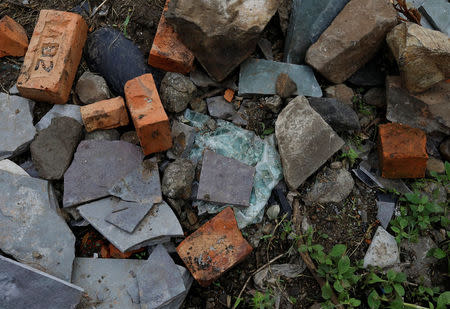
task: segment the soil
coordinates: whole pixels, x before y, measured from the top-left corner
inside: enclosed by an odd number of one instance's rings
[[[272,259],[287,252],[283,257],[276,261],[277,264],[290,263],[301,263],[301,258],[297,251],[292,249],[293,241],[288,238],[284,226],[290,220],[286,218],[279,226],[280,221],[271,221],[265,216],[263,222],[243,229],[243,235],[253,244],[260,241],[248,258],[224,275],[208,288],[202,288],[195,281],[182,308],[231,308],[248,278],[255,271]],[[355,178],[355,187],[349,197],[342,203],[325,205],[301,206],[302,215],[307,217],[315,232],[314,241],[323,245],[328,252],[336,243],[346,244],[352,263],[356,263],[363,258],[376,229],[376,213],[375,192]],[[107,25],[122,30],[137,45],[144,54],[148,55],[165,0],[110,0],[105,2],[106,12],[102,11],[87,19],[90,32]],[[307,269],[300,277],[293,279],[283,279],[270,288],[271,293],[282,291],[280,308],[308,308],[315,303],[322,301],[320,287]],[[0,4],[0,18],[8,14],[25,28],[29,37],[31,37],[40,9],[69,10],[81,2],[78,0],[29,0],[30,4],[23,5],[21,0],[2,0]],[[100,256],[102,246],[110,243],[91,227],[71,227],[77,239],[76,248],[76,256],[91,257],[97,252]],[[0,91],[6,92],[15,84],[23,59],[6,57],[0,59]],[[281,60],[284,43],[284,37],[276,14],[262,35],[272,41],[275,60]],[[260,110],[252,111],[248,128],[261,135],[265,129],[273,128],[276,115]],[[190,233],[213,216],[203,216],[197,219],[195,214],[189,207],[188,212],[189,221],[185,215],[179,217],[186,232]],[[251,279],[243,293],[239,308],[251,307],[257,290]],[[378,110],[373,122],[362,129],[365,137],[375,142],[376,135],[375,124],[384,118],[385,111]],[[33,119],[35,123],[53,106],[49,104],[37,103]],[[316,175],[312,175],[306,183],[298,189],[300,200]],[[53,182],[61,201],[63,186],[62,181]],[[12,159],[17,163],[21,163],[30,158],[30,153]],[[76,79],[88,68],[83,58]],[[149,254],[141,253],[133,254],[131,258],[145,259]],[[104,1],[98,0],[89,0],[92,9]],[[118,129],[122,133],[134,129],[130,126]],[[173,253],[175,262],[182,265],[180,258]],[[319,78],[319,83],[324,87],[328,82]],[[335,155],[329,162],[340,160],[339,156]],[[258,49],[255,57],[264,58]],[[74,94],[70,100],[77,102]],[[368,90],[359,88],[360,93]],[[127,16],[129,21],[125,28]]]

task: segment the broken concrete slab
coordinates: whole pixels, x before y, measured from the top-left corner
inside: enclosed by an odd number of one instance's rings
[[[258,43],[260,34],[277,10],[280,4],[279,0],[253,0],[242,2],[226,2],[219,0],[208,1],[198,0],[171,0],[166,15],[167,21],[173,25],[183,43],[191,50],[210,76],[219,81],[223,80],[243,61],[250,56]]]
[[[122,201],[121,204],[121,209],[112,212],[112,213],[105,217],[105,221],[112,224],[121,229],[129,233],[133,233],[139,224],[152,208],[153,204],[146,204],[130,202],[126,202]]]
[[[344,82],[354,73],[371,59],[375,54],[383,42],[387,33],[397,24],[397,13],[392,4],[386,0],[351,0],[341,11],[326,30],[322,34],[316,43],[309,48],[306,55],[306,63],[313,67],[329,80],[336,84]]]
[[[0,93],[0,122],[1,126],[0,133],[0,160],[12,157],[27,151],[29,145],[34,138],[36,133],[36,130],[33,125],[33,117],[31,104],[35,103],[19,96],[11,96],[5,93]]]
[[[59,117],[68,117],[72,118],[78,122],[83,126],[83,123],[80,111],[80,106],[76,105],[68,104],[62,105],[54,105],[50,111],[44,115],[41,119],[35,126],[36,130],[40,131],[50,126],[52,119]]]
[[[117,248],[122,252],[131,251],[146,246],[167,242],[173,237],[183,237],[184,235],[180,223],[171,209],[165,202],[159,204],[155,204],[152,209],[138,225],[134,233],[130,234],[111,224],[105,221],[105,218],[112,213],[124,208],[123,205],[128,203],[113,197],[109,197],[80,206],[77,208],[83,218],[87,220],[92,226],[106,238]]]
[[[64,280],[70,281],[73,260],[75,255],[75,238],[65,221],[56,211],[59,207],[50,182],[26,176],[16,175],[0,170],[0,250],[21,262],[32,266]]]
[[[71,162],[76,148],[82,137],[83,131],[83,126],[74,119],[67,117],[62,117],[58,118],[53,118],[50,126],[38,132],[30,147],[31,155],[34,165],[41,178],[49,180],[57,180],[61,179]]]
[[[170,306],[173,300],[174,300],[186,293],[186,288],[182,276],[174,262],[162,244],[158,246],[154,248],[148,259],[139,270],[137,274],[137,278],[139,289],[139,293],[141,308],[144,309],[160,308],[164,306]]]
[[[398,246],[396,241],[394,237],[387,232],[383,227],[379,226],[365,255],[364,260],[363,267],[367,269],[368,265],[383,268],[388,267],[400,263],[400,254]]]
[[[347,131],[359,131],[361,128],[358,116],[351,106],[347,105],[336,99],[332,98],[309,98],[308,100],[312,108],[321,115],[321,116],[334,130],[338,132]]]
[[[108,190],[119,180],[127,175],[141,164],[144,156],[140,147],[121,141],[87,140],[80,143],[74,156],[74,160],[64,175],[64,186],[63,207],[70,207],[104,197],[109,195]]]
[[[240,162],[234,159],[226,157],[209,150],[205,150],[203,157],[202,166],[198,191],[197,198],[201,200],[222,204],[241,206],[250,206],[250,198],[253,186],[253,181],[255,172],[255,168]]]
[[[228,270],[243,260],[250,254],[253,249],[243,237],[238,227],[232,207],[228,207],[185,239],[177,248],[177,252],[193,276],[201,286],[206,287]]]
[[[135,169],[111,186],[108,192],[112,195],[118,197],[123,200],[133,202],[153,204],[162,202],[162,197],[160,179],[158,164],[149,160],[145,160]]]
[[[386,87],[387,109],[386,118],[390,121],[407,125],[421,129],[428,133],[439,132],[446,134],[450,134],[450,84],[445,81],[439,83],[423,93],[415,95],[410,93],[401,86],[401,81],[399,76],[389,76],[386,80]]]
[[[309,104],[308,100],[304,97],[299,96],[290,102],[279,115],[275,125],[275,133],[283,166],[283,170],[286,182],[291,189],[295,189],[299,186],[312,174],[320,167],[336,152],[344,145],[344,142]]]
[[[425,91],[438,83],[447,79],[450,75],[450,40],[447,35],[441,32],[428,29],[413,23],[401,23],[388,33],[386,40],[398,64],[403,85],[410,93],[420,93]]]
[[[83,292],[82,288],[26,265],[17,262],[7,258],[0,256],[0,287],[0,301],[2,309],[33,308],[62,309],[60,308],[75,308],[79,303]]]
[[[450,3],[446,0],[426,0],[419,9],[419,10],[423,15],[431,24],[435,28],[448,35],[450,35]]]
[[[320,35],[325,31],[334,19],[350,0],[294,0],[292,4],[292,11],[285,43],[284,54],[284,62],[298,64],[304,63],[305,56],[308,48],[319,39]]]
[[[30,176],[23,168],[11,161],[7,159],[3,159],[5,160],[0,160],[0,170],[1,170],[14,174],[22,176]]]
[[[239,95],[248,95],[252,94],[265,95],[276,95],[276,81],[279,74],[284,73],[288,75],[296,83],[297,91],[293,95],[300,95],[316,97],[322,97],[322,91],[314,75],[312,68],[308,66],[292,64],[259,59],[254,59],[250,58],[243,63],[240,68],[239,85]]]

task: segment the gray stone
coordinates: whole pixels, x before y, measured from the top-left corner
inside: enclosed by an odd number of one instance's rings
[[[446,134],[450,134],[450,83],[442,82],[436,85],[427,91],[423,93],[416,95],[411,94],[405,89],[401,87],[400,77],[396,76],[389,76],[386,80],[387,112],[386,117],[389,121],[404,124],[421,129],[428,133],[439,132]]]
[[[26,173],[32,177],[37,178],[39,178],[39,174],[37,170],[35,168],[33,163],[31,159],[28,160],[24,162],[25,163],[20,164],[20,167],[25,170]]]
[[[391,197],[391,195],[387,194],[382,194],[384,195],[379,195],[376,204],[377,202],[377,218],[380,222],[384,229],[388,229],[387,228],[392,218],[396,205],[396,199]]]
[[[283,170],[286,182],[291,189],[295,189],[299,186],[312,174],[321,166],[336,152],[344,145],[344,142],[309,104],[308,100],[304,97],[297,97],[288,104],[279,115],[275,125],[275,132],[278,143],[279,150],[283,166]]]
[[[345,104],[338,100],[333,98],[309,98],[308,100],[312,108],[321,115],[321,116],[334,130],[338,132],[347,131],[358,131],[361,129],[358,116],[354,110],[350,106]]]
[[[3,159],[5,160],[0,160],[0,170],[8,172],[14,174],[22,176],[30,176],[23,168],[11,161],[7,159]]]
[[[35,126],[38,131],[42,130],[50,126],[51,122],[53,118],[62,117],[68,117],[72,118],[78,122],[83,126],[83,123],[80,110],[80,106],[68,104],[62,105],[54,105],[50,111],[41,118],[41,119]]]
[[[79,79],[76,86],[76,92],[80,100],[84,104],[90,104],[111,98],[110,91],[104,78],[98,75],[85,71]]]
[[[422,189],[421,187],[421,192],[428,197],[429,200],[434,202],[438,204],[443,204],[447,202],[447,191],[445,187],[443,185],[432,180],[429,180],[424,183]]]
[[[123,141],[136,145],[140,145],[139,137],[137,135],[136,131],[130,131],[123,133],[120,138],[121,141]],[[96,132],[98,131],[93,131]]]
[[[120,198],[125,201],[144,203],[153,204],[162,202],[161,188],[158,164],[149,160],[145,160],[142,164],[114,184],[108,192],[112,195]]]
[[[334,170],[326,168],[323,173],[318,174],[315,182],[312,186],[308,191],[306,196],[304,200],[306,204],[323,203],[331,203],[329,202],[339,203],[346,199],[353,189],[354,185],[354,181],[351,175],[347,170],[343,169],[338,170]]]
[[[264,57],[268,60],[274,60],[272,49],[272,45],[270,41],[264,38],[261,38],[258,42],[258,46],[264,55]]]
[[[341,11],[333,21],[329,27],[323,32],[317,42],[310,47],[307,52],[305,61],[333,83],[342,83],[372,58],[385,39],[386,35],[397,23],[397,13],[392,4],[387,0],[351,0]]]
[[[140,270],[147,262],[146,260],[120,259],[75,258],[72,282],[84,288],[86,294],[83,298],[80,304],[81,308],[109,309],[113,308],[122,309],[141,309],[137,276]],[[186,268],[177,265],[177,269],[183,278],[187,292],[192,284],[192,278]],[[173,309],[180,307],[184,298],[182,298],[179,307],[174,303]]]
[[[35,308],[57,309],[66,308],[75,308],[79,303],[84,289],[33,268],[4,257],[0,255],[0,303],[2,309]]]
[[[385,107],[387,103],[386,102],[386,89],[382,88],[370,88],[364,95],[364,102],[369,105],[381,108]]]
[[[271,112],[276,114],[280,112],[281,109],[283,104],[283,100],[277,95],[273,95],[275,96],[265,97],[260,100],[260,101],[266,109],[270,110]]]
[[[115,129],[110,129],[106,130],[98,130],[91,132],[86,132],[84,140],[100,140],[111,141],[120,140],[120,133]]]
[[[444,162],[440,160],[430,156],[427,162],[427,166],[426,171],[429,176],[434,172],[438,174],[442,174],[445,173],[445,169]]]
[[[345,104],[351,107],[353,106],[353,99],[355,95],[353,89],[349,87],[344,84],[340,84],[336,85],[330,86],[325,89],[325,95],[326,97],[335,98]]]
[[[433,26],[435,28],[448,35],[450,35],[450,3],[446,0],[428,0],[423,3],[419,10]]]
[[[226,101],[223,97],[224,96],[217,96],[215,97],[211,97],[206,100],[209,114],[213,117],[225,120],[231,120],[236,113],[236,112],[232,104]]]
[[[32,110],[30,106],[31,101],[27,99],[17,96],[10,96],[5,93],[0,93],[0,160],[18,155],[26,151],[29,145],[34,138],[36,133],[36,130],[33,125],[33,117]]]
[[[68,117],[53,118],[51,125],[45,129],[39,131],[36,137],[30,146],[31,156],[35,167],[41,178],[49,180],[57,180],[61,179],[71,162],[76,148],[81,139],[83,131],[83,126],[73,119]]]
[[[443,159],[449,162],[450,162],[450,138],[448,138],[440,144],[439,149],[441,155]]]
[[[64,280],[70,281],[72,269],[72,264],[75,254],[75,238],[63,218],[57,213],[58,205],[52,186],[49,182],[27,176],[14,175],[4,171],[0,171],[0,250],[21,262]]]
[[[259,40],[260,34],[277,10],[280,4],[280,0],[264,0],[230,1],[214,0],[210,1],[198,0],[174,0],[169,3],[169,8],[166,14],[167,21],[173,25],[183,43],[191,50],[210,76],[219,81],[224,80],[238,65],[252,54]]]
[[[319,39],[320,35],[325,31],[334,19],[350,0],[294,0],[293,3],[291,17],[285,43],[284,56],[284,62],[299,64],[304,63],[305,56],[308,48]]]
[[[227,88],[236,89],[236,87],[233,76],[227,79],[222,82],[218,82],[213,80],[202,70],[198,68],[190,72],[190,80],[198,87],[208,87]]]
[[[205,150],[203,156],[202,167],[198,191],[197,195],[197,199],[214,203],[241,206],[250,206],[250,197],[253,186],[253,180],[255,172],[255,167],[250,166],[237,160],[226,157],[209,150]]]
[[[244,106],[242,103],[239,109],[234,115],[231,120],[233,124],[234,124],[237,126],[247,126],[249,117],[250,114],[251,116],[251,112],[248,107]]]
[[[267,217],[271,220],[275,220],[277,219],[279,214],[280,214],[280,206],[278,204],[274,204],[267,209],[266,213]]]
[[[153,251],[144,265],[140,269],[137,274],[141,307],[143,309],[162,308],[160,307],[169,305],[174,299],[178,298],[186,293],[186,288],[181,274],[176,265],[163,246],[159,244]]]
[[[300,264],[273,264],[268,267],[264,268],[258,272],[254,276],[254,281],[257,286],[263,290],[267,288],[266,284],[273,284],[277,282],[281,278],[279,277],[294,279],[299,277],[303,273],[307,266],[303,263]]]
[[[192,127],[178,121],[173,121],[172,124],[171,132],[173,143],[172,148],[167,152],[167,156],[171,159],[181,158],[180,157],[184,158],[188,157],[193,146],[195,140],[196,130]]]
[[[64,186],[63,207],[70,207],[104,197],[109,195],[108,190],[119,180],[127,175],[142,163],[143,153],[139,147],[126,142],[120,141],[88,140],[80,143],[74,156],[74,160],[64,175]]]
[[[162,183],[162,191],[164,195],[173,199],[189,199],[191,195],[191,189],[195,174],[195,166],[190,160],[181,158],[173,162],[168,165],[164,172]]]
[[[133,233],[139,224],[152,208],[153,204],[144,204],[140,203],[120,201],[120,209],[117,210],[105,217],[105,221],[112,224],[121,229],[129,233]]]
[[[176,113],[184,111],[188,106],[188,105],[195,95],[196,89],[197,89],[193,82],[187,77],[179,73],[167,72],[162,81],[160,91],[161,100],[164,107],[168,112],[172,112]]]
[[[20,95],[20,93],[19,92],[16,84],[14,84],[14,86],[10,88],[8,92],[9,92],[9,95]]]
[[[190,108],[194,111],[198,113],[205,113],[207,110],[207,105],[205,101],[200,98],[194,98],[190,103]]]
[[[369,265],[382,268],[388,267],[400,263],[400,256],[399,249],[396,242],[395,238],[386,231],[383,227],[379,226],[365,255],[364,260],[363,267],[367,268]]]
[[[266,95],[276,95],[276,82],[277,78],[280,73],[286,73],[296,84],[297,90],[294,94],[307,96],[320,97],[322,96],[322,92],[312,70],[309,66],[305,66],[258,59],[249,59],[241,65],[239,81],[239,95],[247,95],[251,94]]]
[[[420,237],[417,242],[412,242],[408,240],[401,241],[400,248],[405,252],[406,262],[407,264],[404,270],[408,277],[412,279],[416,283],[431,287],[431,283],[432,265],[437,262],[437,259],[431,256],[427,256],[429,250],[433,248],[437,248],[437,246],[430,237]]]
[[[133,234],[131,234],[105,221],[105,218],[112,213],[123,208],[122,205],[123,201],[117,198],[111,197],[92,202],[78,207],[81,216],[90,223],[93,227],[113,244],[117,248],[122,252],[132,251],[147,246],[167,242],[173,237],[184,237],[182,228],[171,208],[164,202],[154,205],[152,209],[147,215],[139,224]]]

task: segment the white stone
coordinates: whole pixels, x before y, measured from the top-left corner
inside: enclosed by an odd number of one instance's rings
[[[370,265],[379,267],[383,268],[387,267],[392,266],[400,262],[400,255],[398,246],[396,241],[394,237],[387,232],[383,227],[379,226],[365,255],[363,267],[366,268]]]

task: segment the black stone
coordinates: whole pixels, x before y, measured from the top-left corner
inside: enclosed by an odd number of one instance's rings
[[[356,131],[360,130],[360,125],[358,116],[354,110],[349,106],[343,103],[336,99],[332,98],[308,98],[309,102],[312,108],[321,115],[321,116],[334,130],[339,132],[355,130]]]

